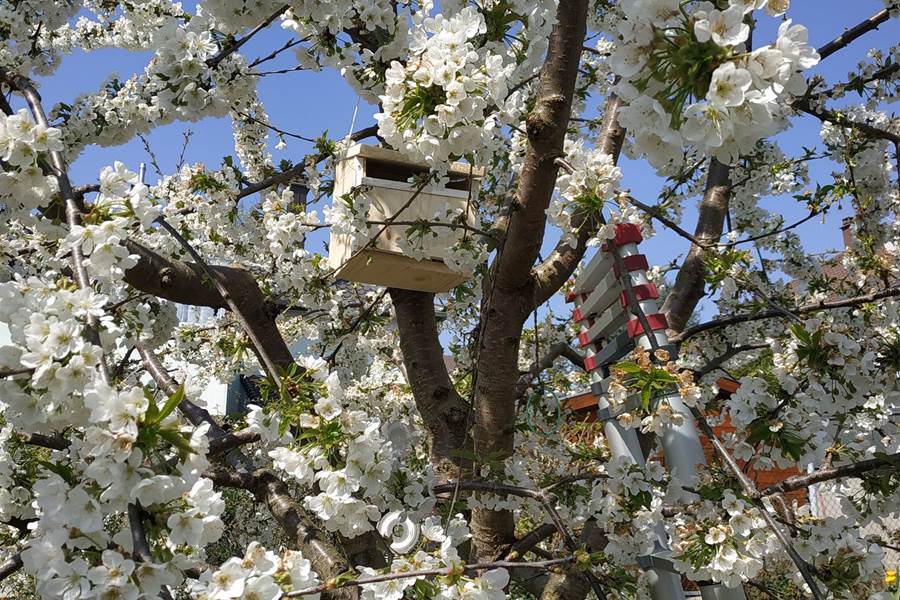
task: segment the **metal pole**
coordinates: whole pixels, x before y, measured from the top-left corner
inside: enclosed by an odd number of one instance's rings
[[[694,485],[699,478],[698,465],[706,465],[706,458],[701,445],[699,435],[691,412],[682,402],[680,395],[676,393],[665,398],[673,411],[683,417],[681,424],[668,426],[662,435],[662,445],[667,467],[672,477],[676,477],[688,486]],[[701,597],[705,600],[747,600],[743,588],[729,588],[721,584],[701,585]],[[657,347],[667,347],[669,342],[665,327],[651,332],[644,332],[635,338],[635,344],[648,350],[652,350],[653,344],[648,336],[653,334]],[[638,300],[638,305],[645,316],[658,315],[659,307],[656,299],[651,298],[644,300]],[[651,283],[642,269],[622,274],[629,277],[633,286]],[[640,253],[634,242],[610,249],[616,252],[623,258]],[[639,318],[633,313],[630,318],[632,322]]]
[[[603,429],[612,456],[625,459],[643,467],[645,461],[635,429],[623,428],[615,417],[604,420]],[[681,578],[677,574],[661,569],[651,568],[646,570],[649,576],[650,593],[653,600],[684,600],[684,593],[681,584]],[[591,389],[598,401],[598,414],[609,408],[603,381],[608,374],[608,369],[594,369],[590,373]],[[656,552],[667,548],[667,537],[664,525],[660,523],[656,530]],[[595,342],[587,346],[586,354],[589,358],[601,350]],[[587,331],[587,324],[582,320],[581,325],[582,331]],[[580,297],[581,303],[587,298],[586,294]]]

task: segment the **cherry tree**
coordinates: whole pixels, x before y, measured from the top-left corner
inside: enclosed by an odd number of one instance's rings
[[[0,349],[0,580],[5,594],[75,598],[650,598],[653,574],[638,565],[664,530],[678,571],[709,589],[773,592],[757,580],[769,564],[787,564],[787,585],[797,597],[886,599],[882,552],[895,541],[864,536],[860,528],[898,516],[900,196],[897,174],[900,121],[887,106],[897,97],[898,47],[869,52],[845,81],[828,81],[807,71],[880,26],[896,28],[897,0],[870,16],[848,4],[833,42],[815,49],[785,0],[489,0],[474,2],[207,0],[190,10],[170,0],[68,2],[0,1],[0,282],[0,317],[12,340]],[[662,291],[671,347],[636,351],[611,370],[610,404],[644,393],[649,400],[617,417],[621,426],[638,430],[648,457],[672,424],[695,419],[716,453],[697,479],[674,478],[657,459],[640,464],[610,456],[600,424],[560,424],[558,398],[589,385],[571,321],[551,309],[593,248],[612,240],[623,223],[688,239],[688,254],[649,272]],[[411,192],[442,179],[457,159],[485,172],[474,202],[474,225],[462,214],[372,223],[365,188],[333,198],[336,162],[361,141],[387,146],[429,169],[409,182]],[[337,70],[376,111],[376,125],[335,140],[321,136],[309,154],[276,166],[269,151],[305,123],[271,123],[256,88],[270,62],[287,55],[297,70]],[[422,260],[424,239],[466,283],[442,294],[337,281],[325,257],[306,248],[306,236],[323,229],[351,236],[359,253],[393,222],[407,227],[403,253]],[[236,158],[215,167],[187,163],[149,185],[139,166],[114,162],[88,181],[71,181],[66,167],[91,146],[116,146],[171,122],[230,117]],[[49,107],[34,80],[53,76],[66,55],[103,48],[151,52],[144,72]],[[213,417],[197,400],[207,379],[259,370],[260,403],[235,420]],[[851,207],[854,244],[839,256],[809,253],[797,231],[842,203]],[[620,154],[645,162],[667,181],[655,202],[622,189]],[[819,517],[783,497],[813,484],[844,493],[843,518]],[[801,155],[782,150],[778,137],[802,119],[820,123],[820,134]],[[286,41],[255,61],[243,51],[248,39],[279,27]],[[796,467],[800,474],[763,488],[745,475],[745,465],[757,470]],[[178,323],[177,303],[217,310],[211,324]],[[775,196],[809,213],[797,222],[765,206]],[[716,400],[715,380],[725,374],[741,383],[730,399]],[[832,177],[811,181],[812,161],[831,161]],[[672,411],[664,395],[678,393],[691,412]],[[721,437],[713,425],[726,416],[736,431]],[[291,189],[299,181],[313,194],[302,203]],[[289,349],[298,339],[308,342],[299,357]],[[697,201],[695,223],[681,217]]]

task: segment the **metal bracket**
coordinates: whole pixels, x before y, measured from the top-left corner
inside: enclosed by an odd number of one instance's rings
[[[653,569],[666,571],[678,574],[681,574],[676,568],[671,556],[671,552],[667,550],[661,550],[654,554],[638,557],[637,561],[640,568],[644,570]]]

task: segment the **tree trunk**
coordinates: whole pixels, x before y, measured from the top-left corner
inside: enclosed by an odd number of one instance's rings
[[[676,281],[661,310],[666,315],[669,328],[677,333],[683,330],[705,292],[705,267],[703,263],[705,249],[695,244],[691,248],[677,275]],[[729,175],[730,168],[713,158],[710,163],[704,197],[700,204],[697,224],[694,235],[696,239],[705,244],[717,243],[722,234],[731,194],[731,183]]]

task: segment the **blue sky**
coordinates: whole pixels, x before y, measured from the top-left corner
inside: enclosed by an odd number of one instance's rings
[[[260,92],[271,122],[282,129],[315,138],[327,129],[333,139],[349,133],[357,96],[335,71],[327,70],[319,73],[297,72],[261,78]],[[56,74],[40,81],[40,90],[47,106],[60,102],[70,102],[77,94],[97,90],[112,72],[123,78],[143,70],[149,55],[115,50],[101,50],[89,54],[79,53],[65,58]],[[184,130],[191,129],[194,133],[186,153],[186,160],[217,166],[224,155],[234,154],[230,124],[227,119],[207,119],[196,123],[175,123],[155,129],[147,137],[164,170],[171,173],[177,161]],[[884,7],[882,0],[795,0],[788,16],[809,27],[811,44],[817,47]],[[847,74],[871,47],[885,49],[900,39],[900,23],[895,19],[829,58],[814,70],[833,82],[846,80]],[[90,146],[71,166],[71,176],[76,185],[96,181],[100,168],[120,159],[134,170],[148,158],[139,139],[120,146],[104,148]],[[809,251],[818,253],[841,247],[840,220],[847,214],[845,209],[829,213],[824,224],[815,218],[798,230]],[[645,162],[622,159],[623,185],[647,203],[655,203],[662,182]],[[811,117],[796,119],[796,126],[779,138],[786,152],[800,152],[802,146],[813,147],[819,144],[819,123]],[[658,227],[660,234],[642,247],[653,263],[666,262],[687,250],[687,242],[681,238]],[[243,48],[249,59],[268,54],[291,36],[276,26],[262,33]],[[784,214],[788,222],[806,215],[805,209],[789,197],[767,201],[766,206]],[[277,139],[273,136],[271,142],[275,159],[287,158],[296,161],[310,150],[309,144],[289,139],[285,151],[274,150]],[[756,46],[772,40],[780,20],[762,16],[755,36]],[[356,129],[372,124],[375,108],[360,101]],[[827,178],[835,164],[815,160],[810,167],[813,180]],[[292,53],[286,52],[281,60],[269,62],[270,70],[292,66]],[[689,229],[693,229],[694,217],[693,202],[688,203],[683,224]],[[321,243],[314,240],[307,248],[322,251]],[[155,181],[155,174],[148,168],[148,182]],[[554,240],[548,238],[545,251],[552,247]]]

